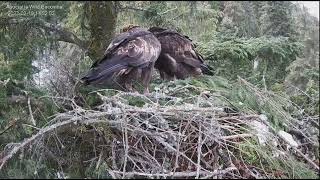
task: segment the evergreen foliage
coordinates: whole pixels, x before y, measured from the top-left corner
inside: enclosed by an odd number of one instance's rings
[[[295,139],[300,139],[306,157],[319,166],[319,145],[314,138],[319,138],[319,62],[319,20],[308,13],[306,8],[301,7],[289,1],[206,1],[199,2],[139,1],[103,2],[99,3],[50,1],[35,2],[24,1],[20,2],[0,2],[0,165],[3,157],[13,146],[39,132],[43,128],[54,122],[50,121],[60,115],[80,117],[84,114],[67,114],[77,109],[84,109],[95,113],[102,103],[110,103],[110,107],[115,106],[114,97],[129,107],[140,109],[151,107],[191,107],[203,108],[208,107],[227,108],[242,115],[251,114],[266,115],[272,129],[290,132],[299,127],[304,136],[294,135]],[[150,91],[167,95],[169,98],[160,98],[153,102],[145,96],[121,96],[119,92],[114,90],[106,90],[103,95],[96,93],[102,88],[82,86],[79,82],[81,76],[102,53],[111,37],[129,24],[138,24],[143,27],[160,26],[175,29],[191,38],[209,66],[213,69],[215,76],[202,76],[168,82],[159,79],[158,73],[154,74]],[[58,138],[54,133],[41,139],[42,144],[24,149],[21,154],[13,156],[0,171],[0,178],[109,178],[113,176],[106,171],[112,166],[105,161],[99,161],[94,144],[100,137],[111,143],[117,135],[106,125],[93,125],[79,124],[67,130],[62,128]],[[287,153],[285,158],[274,158],[273,150],[260,145],[256,139],[252,139],[235,143],[229,150],[246,164],[265,172],[265,177],[288,178],[317,178],[318,172],[302,156],[292,156],[293,152],[284,150],[284,144],[277,146]],[[13,6],[19,7],[31,5],[60,7],[54,15],[28,16],[24,15],[9,16]],[[36,75],[47,81],[42,85],[35,79]],[[248,126],[242,126],[235,131],[244,132],[248,130]],[[51,157],[45,157],[42,153],[50,154],[49,150],[55,150]],[[142,116],[143,121],[148,121],[152,117]],[[200,104],[195,99],[205,97]],[[93,129],[100,134],[92,135]],[[62,158],[54,159],[57,153]],[[180,120],[189,118],[182,115]],[[36,120],[36,125],[32,124],[32,119]],[[49,71],[49,75],[45,75],[45,70]],[[102,99],[108,96],[112,99]]]

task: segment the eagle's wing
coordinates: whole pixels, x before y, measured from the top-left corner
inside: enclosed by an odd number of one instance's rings
[[[202,56],[197,52],[195,48],[196,46],[189,37],[177,32],[177,31],[173,30],[156,27],[153,27],[148,30],[154,33],[161,43],[161,54],[159,58],[156,63],[156,67],[161,73],[161,71],[165,72],[170,75],[171,74],[175,74],[180,73],[185,74],[192,73],[191,70],[196,71],[200,68],[203,72],[207,74],[209,72],[208,67],[204,64],[204,60]],[[177,72],[182,70],[183,68],[183,72]],[[171,65],[173,67],[167,67]]]
[[[106,78],[110,78],[113,74],[115,72],[133,67],[144,67],[149,65],[150,61],[154,61],[158,58],[161,48],[159,41],[148,31],[138,31],[136,32],[124,33],[119,35],[112,41],[107,49],[104,57],[100,60],[96,62],[92,65],[91,69],[88,74],[84,77],[82,79],[88,82],[92,82],[100,80]]]
[[[163,51],[169,54],[179,63],[183,63],[189,65],[193,67],[200,67],[200,66],[203,62],[196,51],[195,52],[194,46],[191,40],[183,35],[175,31],[171,30],[167,30],[160,33],[159,32],[159,36]]]
[[[135,31],[133,32],[126,32],[118,34],[111,42],[107,48],[102,58],[95,62],[91,67],[95,67],[96,66],[106,59],[108,59],[110,55],[112,55],[114,52],[116,50],[122,45],[127,43],[132,40],[138,37],[150,34],[152,33],[148,31]]]

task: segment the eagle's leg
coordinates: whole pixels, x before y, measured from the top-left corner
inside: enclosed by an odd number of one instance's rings
[[[133,86],[134,79],[135,80],[136,80],[140,77],[141,73],[141,69],[137,68],[134,68],[132,69],[124,75],[124,85],[127,91],[132,92],[137,92],[137,91]]]
[[[169,81],[175,81],[176,79],[175,75],[170,75],[166,74],[166,79]]]
[[[171,81],[174,80],[174,76],[172,76],[164,72],[163,79],[167,81]]]
[[[142,79],[142,83],[144,87],[144,94],[148,94],[149,92],[148,86],[150,82],[152,75],[152,74],[154,67],[154,62],[152,63],[148,66],[147,67],[142,69],[141,77]]]
[[[165,78],[165,72],[161,71],[159,71],[161,79],[164,80]]]
[[[132,83],[127,81],[124,83],[124,85],[126,90],[130,92],[134,92],[133,91]]]

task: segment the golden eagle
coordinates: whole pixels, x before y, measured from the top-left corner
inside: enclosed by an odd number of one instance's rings
[[[159,55],[161,50],[161,45],[157,38],[150,32],[146,29],[138,26],[131,26],[122,30],[123,32],[116,36],[112,41],[105,52],[104,57],[93,64],[89,72],[82,79],[86,85],[91,84],[115,84],[128,91],[132,91],[133,89],[132,85],[133,81],[138,80],[142,81],[142,85],[144,86],[144,93],[148,93],[149,91],[148,87],[154,67],[155,62]]]
[[[195,46],[192,41],[189,37],[181,34],[174,30],[167,29],[158,27],[152,27],[148,29],[157,37],[161,44],[161,52],[155,64],[155,67],[159,72],[162,79],[172,80],[176,78],[179,79],[184,79],[190,76],[194,76],[198,75],[203,74],[213,75],[208,66],[204,64],[203,57],[195,50]]]

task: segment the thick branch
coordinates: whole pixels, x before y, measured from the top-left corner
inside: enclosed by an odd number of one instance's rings
[[[30,26],[38,27],[43,29],[48,32],[54,32],[58,41],[62,41],[72,43],[77,45],[81,48],[85,50],[87,49],[89,45],[89,41],[79,39],[75,34],[66,28],[62,27],[59,25],[55,25],[44,21],[40,19],[34,19],[26,18],[22,19],[8,18],[1,18],[0,21],[0,26],[4,27],[17,24],[24,23],[28,24]]]
[[[139,176],[154,177],[180,177],[178,178],[187,177],[193,177],[197,175],[197,172],[191,171],[193,172],[179,172],[161,173],[156,173],[152,174],[150,173],[132,172],[126,172],[127,178],[131,178],[135,176]],[[205,178],[209,178],[213,176],[225,174],[235,170],[237,170],[237,168],[235,167],[229,167],[223,170],[216,170],[213,172],[200,171],[199,174],[203,176],[203,175],[207,175],[206,176]],[[121,174],[123,174],[123,172],[117,171],[112,171],[112,173]]]
[[[149,11],[149,10],[137,7],[125,6],[121,6],[120,4],[119,9],[123,11],[130,10],[132,10],[146,12],[150,12],[151,13],[151,11]]]
[[[81,48],[85,50],[87,49],[89,45],[89,41],[82,40],[80,39],[73,33],[67,29],[59,26],[57,25],[51,24],[43,21],[39,21],[37,24],[38,26],[43,28],[44,29],[48,31],[54,32],[57,36],[57,40],[60,41],[62,41],[72,43],[77,45]]]

